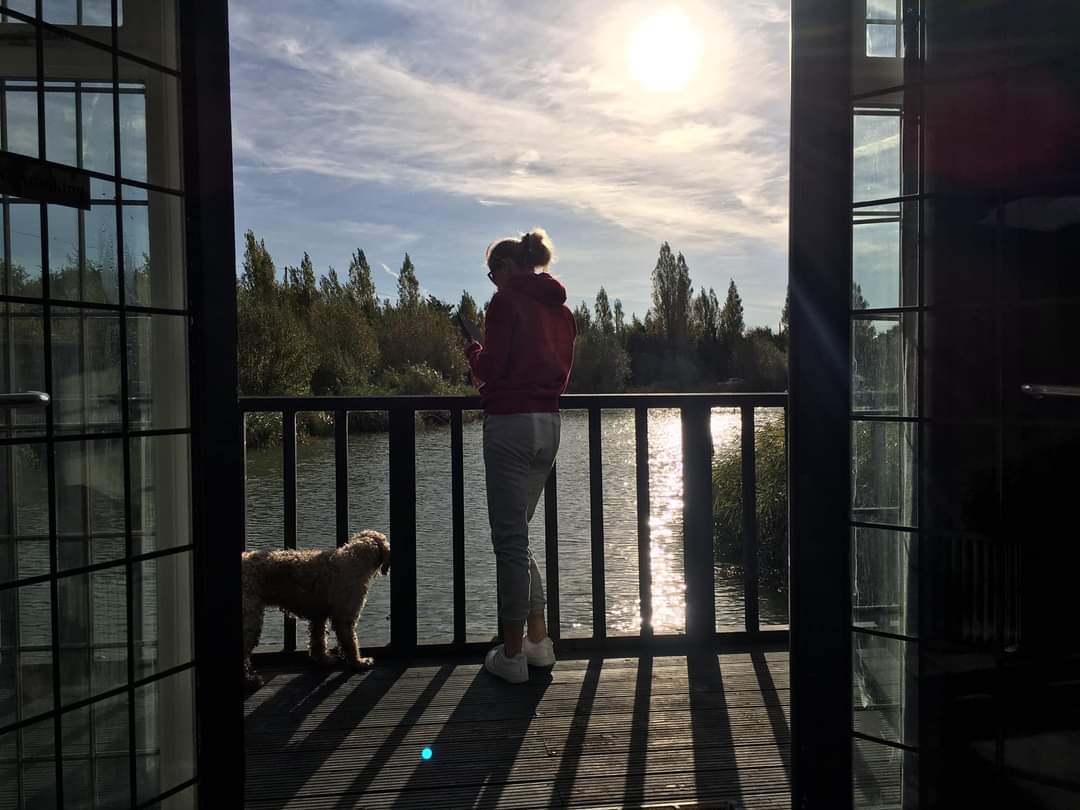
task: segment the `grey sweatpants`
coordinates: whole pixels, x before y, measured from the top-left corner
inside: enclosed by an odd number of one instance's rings
[[[489,520],[496,561],[500,606],[499,617],[502,622],[524,621],[529,613],[542,611],[546,603],[541,577],[529,546],[529,524],[558,451],[562,417],[557,413],[485,415],[483,441]]]

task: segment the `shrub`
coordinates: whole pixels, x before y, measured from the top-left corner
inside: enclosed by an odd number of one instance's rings
[[[782,581],[786,576],[788,551],[785,426],[782,418],[768,420],[755,428],[757,492],[757,517],[759,529],[759,545],[758,556],[759,574],[763,580]],[[714,462],[713,477],[714,548],[717,561],[738,567],[743,564],[742,543],[742,495],[741,448],[736,446],[719,453]]]

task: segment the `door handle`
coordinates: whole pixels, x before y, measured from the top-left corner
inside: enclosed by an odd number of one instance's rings
[[[48,393],[37,391],[26,391],[24,392],[0,394],[0,408],[29,407],[46,407],[50,404],[51,398]]]
[[[1025,394],[1039,399],[1047,397],[1060,398],[1080,398],[1080,386],[1045,385],[1025,384],[1021,386],[1021,391]]]

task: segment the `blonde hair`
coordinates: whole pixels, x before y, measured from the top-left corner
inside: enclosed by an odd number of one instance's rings
[[[486,262],[489,270],[493,271],[504,261],[508,259],[520,267],[531,271],[538,268],[545,269],[554,261],[554,250],[553,245],[546,231],[541,228],[536,228],[520,237],[509,237],[491,243],[486,252]]]

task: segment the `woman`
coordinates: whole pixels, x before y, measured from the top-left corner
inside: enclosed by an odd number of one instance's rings
[[[558,451],[560,435],[559,398],[566,388],[573,360],[576,326],[566,302],[566,289],[546,271],[554,255],[547,233],[538,229],[519,238],[507,238],[491,244],[487,251],[488,277],[498,288],[487,309],[484,343],[471,342],[466,352],[474,377],[480,388],[485,412],[483,442],[490,527],[496,557],[502,643],[489,652],[484,663],[489,672],[514,684],[528,681],[528,666],[550,666],[556,662],[543,611],[546,603],[540,575],[529,547],[528,526]]]

